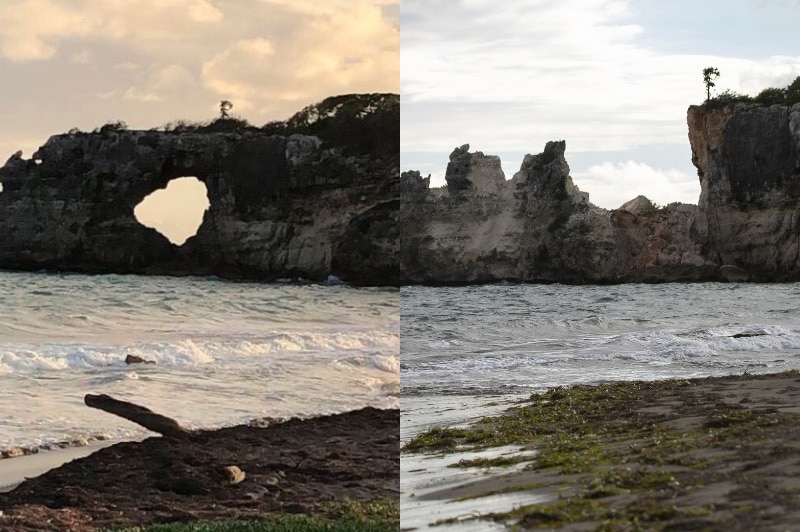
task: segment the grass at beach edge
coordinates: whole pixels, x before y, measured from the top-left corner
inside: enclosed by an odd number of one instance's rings
[[[257,519],[225,520],[204,520],[193,522],[181,522],[108,528],[106,532],[326,532],[383,532],[396,531],[399,527],[399,502],[391,500],[367,501],[347,501],[326,505],[322,512],[323,516],[300,514],[293,515],[287,514],[266,515]]]
[[[491,520],[524,528],[555,527],[580,523],[595,525],[598,530],[638,527],[657,530],[669,524],[711,523],[724,511],[731,520],[753,513],[752,504],[726,505],[706,501],[676,505],[668,503],[677,496],[690,500],[693,490],[702,490],[711,482],[728,480],[707,457],[708,452],[740,453],[758,449],[765,441],[780,441],[781,429],[799,425],[799,414],[727,404],[708,391],[695,398],[692,394],[709,384],[750,380],[800,377],[800,372],[794,370],[777,374],[667,380],[647,382],[628,381],[558,388],[536,395],[498,416],[484,417],[467,428],[433,428],[412,438],[401,450],[406,453],[424,452],[446,455],[510,445],[519,446],[521,454],[496,458],[463,460],[449,467],[490,467],[510,480],[504,488],[487,491],[475,487],[475,493],[460,493],[458,500],[522,491],[553,494],[551,503],[522,506],[508,511],[444,520],[435,524],[481,519]],[[677,431],[669,415],[647,411],[665,397],[673,401],[686,396],[686,404],[676,408],[678,416],[703,416],[697,426]],[[774,489],[767,494],[774,499],[797,497],[798,488]],[[767,463],[783,456],[777,452],[774,457],[759,457]]]

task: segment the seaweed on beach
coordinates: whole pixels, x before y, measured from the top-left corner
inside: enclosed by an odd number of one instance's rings
[[[152,437],[140,442],[124,442],[103,449],[27,481],[0,498],[0,530],[96,530],[154,526],[166,523],[202,523],[200,530],[227,530],[222,522],[267,522],[291,516],[304,516],[313,524],[360,522],[356,530],[395,530],[399,524],[398,471],[399,411],[367,408],[352,412],[303,420],[295,419],[265,427],[245,425],[209,431],[196,431],[183,438]],[[234,464],[245,476],[232,479],[228,473]]]
[[[644,382],[623,382],[555,389],[536,395],[501,415],[483,418],[458,433],[445,433],[451,443],[443,448],[441,431],[432,430],[415,437],[402,451],[453,454],[513,444],[520,448],[518,455],[504,455],[504,461],[518,464],[512,471],[499,470],[477,482],[444,490],[437,496],[462,500],[527,490],[552,502],[523,505],[512,510],[460,518],[492,520],[525,529],[578,525],[600,530],[636,529],[659,530],[721,529],[742,530],[789,526],[800,513],[800,412],[800,371],[791,371],[769,375],[751,375]],[[479,460],[459,462],[460,467],[484,467],[496,465]]]

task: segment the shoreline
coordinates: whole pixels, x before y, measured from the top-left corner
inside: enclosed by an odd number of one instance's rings
[[[434,457],[446,458],[453,470],[473,473],[462,482],[446,484],[419,495],[422,501],[434,501],[444,507],[456,500],[463,510],[437,522],[464,531],[489,523],[523,527],[626,527],[646,525],[647,529],[780,529],[800,522],[800,372],[795,370],[781,373],[688,379],[605,383],[552,389],[508,410],[499,416],[486,417],[465,428],[439,428],[420,434],[404,446],[403,455],[421,463]],[[488,500],[503,501],[503,507],[489,508]],[[425,525],[410,522],[411,529]]]
[[[52,450],[31,453],[19,456],[0,459],[0,494],[7,493],[11,491],[24,481],[28,479],[37,477],[74,460],[88,456],[99,450],[128,440],[107,440],[103,441],[96,441],[83,445],[68,446]]]
[[[400,522],[397,495],[399,491],[399,410],[384,410],[368,407],[346,413],[285,421],[265,426],[241,425],[213,430],[198,430],[180,438],[152,437],[139,441],[117,442],[28,480],[0,497],[0,531],[47,525],[52,529],[88,531],[174,521],[211,521],[267,519],[288,514],[302,514],[314,519]],[[49,453],[31,456],[34,461]]]
[[[402,453],[400,459],[400,504],[402,509],[401,524],[403,530],[427,527],[430,522],[454,517],[462,513],[463,506],[457,503],[443,504],[438,500],[427,498],[428,494],[449,487],[453,487],[470,480],[477,480],[485,475],[479,471],[460,471],[448,468],[448,464],[459,460],[447,457]],[[527,395],[502,395],[462,396],[458,395],[438,396],[412,396],[404,398],[401,404],[401,418],[400,445],[404,445],[420,433],[437,426],[466,427],[473,421],[487,415],[498,415]],[[489,530],[486,523],[479,523],[476,527],[459,527],[463,532]],[[494,527],[496,531],[503,527]]]

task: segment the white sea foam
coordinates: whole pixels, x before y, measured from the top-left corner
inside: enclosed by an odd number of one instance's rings
[[[612,287],[542,285],[487,286],[455,288],[411,287],[403,290],[402,351],[402,381],[405,394],[473,393],[527,386],[533,390],[549,385],[617,379],[646,379],[761,370],[773,371],[795,367],[800,346],[800,329],[788,309],[800,309],[800,285],[627,285]]]
[[[357,332],[306,332],[278,333],[261,337],[242,339],[237,335],[229,337],[175,339],[171,341],[141,342],[130,344],[82,344],[74,342],[67,343],[31,344],[0,343],[0,374],[22,373],[31,374],[73,370],[124,367],[126,356],[133,356],[154,362],[160,366],[197,366],[239,358],[262,359],[288,353],[368,353],[381,352],[397,353],[399,349],[399,339],[396,333],[379,331]],[[366,363],[387,371],[399,372],[399,363],[395,357],[378,358],[365,357]]]
[[[115,438],[147,435],[145,430],[131,427],[129,422],[83,406],[84,393],[107,393],[170,415],[189,427],[223,426],[265,416],[280,418],[335,413],[365,406],[399,407],[399,298],[396,291],[363,290],[340,286],[308,286],[228,283],[212,279],[0,273],[0,293],[4,294],[0,314],[0,409],[4,417],[0,429],[0,447],[45,445],[108,436]],[[156,364],[125,365],[127,355],[137,356]]]

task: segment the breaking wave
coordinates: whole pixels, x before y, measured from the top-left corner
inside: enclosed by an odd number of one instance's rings
[[[522,393],[560,385],[624,379],[653,379],[773,371],[800,368],[800,329],[792,318],[800,312],[800,283],[785,285],[736,285],[728,284],[587,286],[537,285],[490,285],[471,287],[408,287],[401,292],[403,310],[401,379],[404,395],[471,395],[498,392]]]

